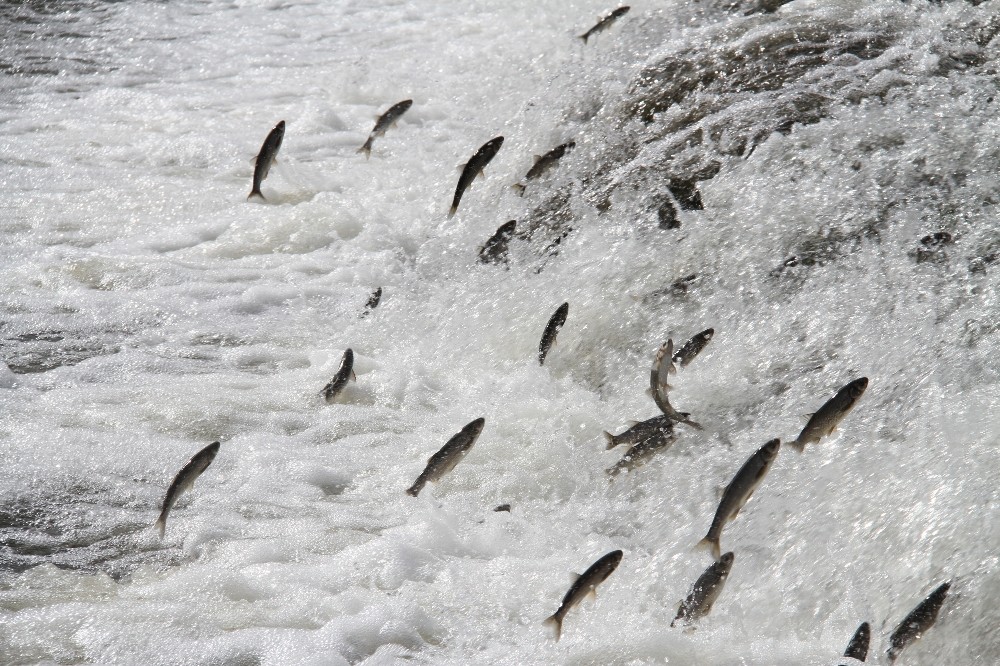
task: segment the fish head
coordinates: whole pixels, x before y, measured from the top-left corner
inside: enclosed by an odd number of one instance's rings
[[[609,572],[617,568],[623,557],[623,550],[615,550],[605,556],[605,564]]]
[[[623,16],[629,12],[631,6],[623,6],[618,8],[612,12],[612,16],[616,18]]]
[[[765,444],[761,449],[763,455],[767,461],[773,460],[778,454],[780,447],[780,439],[773,439]]]
[[[723,573],[728,575],[734,561],[735,557],[733,552],[727,552],[721,556],[718,562]]]
[[[511,234],[515,231],[516,225],[516,220],[510,220],[499,227],[498,234],[507,235]]]
[[[847,389],[848,395],[853,399],[857,399],[861,397],[867,388],[869,379],[866,377],[862,377],[855,380],[848,384]]]
[[[502,146],[504,140],[504,136],[498,136],[487,142],[481,149],[483,152],[492,156],[496,154]]]
[[[279,139],[283,137],[285,130],[285,121],[281,119],[274,128],[273,132],[274,131]]]
[[[485,417],[480,417],[471,422],[462,429],[476,439],[481,433],[485,424]]]
[[[707,342],[711,340],[714,335],[714,328],[710,328],[701,332],[698,336],[703,339]]]

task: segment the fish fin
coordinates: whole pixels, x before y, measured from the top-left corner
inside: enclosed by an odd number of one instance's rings
[[[628,420],[627,422],[631,428],[632,427],[637,425],[642,422],[638,420]]]
[[[463,164],[459,164],[456,168],[456,170],[460,172],[464,170],[467,165],[467,163],[461,163]]]
[[[157,520],[154,525],[158,532],[161,539],[164,538],[165,533],[166,517],[161,515]]]
[[[581,574],[576,573],[572,571],[569,575],[570,583],[571,585],[575,583],[580,577],[581,579]]]
[[[519,195],[523,196],[526,189],[526,186],[520,183],[516,183],[511,186],[511,187],[517,191],[518,191]]]
[[[350,377],[351,380],[356,382],[357,380],[357,378],[355,373],[352,369]]]
[[[448,219],[449,219],[453,218],[457,211],[458,207],[454,205],[453,204],[450,208],[448,215]]]
[[[356,152],[359,153],[365,153],[366,159],[370,159],[371,150],[373,142],[370,136],[366,141]]]
[[[485,178],[484,169],[480,169],[477,173],[475,177],[475,179]]]
[[[788,444],[794,448],[800,453],[803,453],[805,448],[805,443],[799,441],[801,440],[797,439]]]
[[[533,161],[536,165],[542,158],[542,156],[538,155],[533,155]]]
[[[711,539],[707,536],[697,543],[695,547],[696,550],[710,550],[715,560],[717,561],[721,559],[721,547],[719,541]]]
[[[615,441],[615,437],[607,431],[603,431],[603,435],[606,441],[606,450],[609,450],[617,446],[618,442]]]
[[[556,614],[543,621],[543,626],[549,627],[553,629],[555,640],[558,642],[561,636],[561,620]]]
[[[597,597],[596,591],[596,587],[592,587],[588,593],[586,594],[584,598],[596,601]]]
[[[414,497],[418,496],[424,485],[419,478],[411,487],[406,490],[406,493]]]
[[[588,35],[581,35],[577,37],[584,41],[585,46],[586,45],[588,40]]]

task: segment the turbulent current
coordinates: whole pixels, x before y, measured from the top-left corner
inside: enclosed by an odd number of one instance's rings
[[[0,1],[0,505],[0,664],[313,665],[326,664],[837,665],[858,624],[872,624],[871,663],[886,664],[890,632],[933,588],[952,581],[937,622],[895,662],[900,665],[996,666],[1000,653],[1000,2],[708,0],[642,3],[585,42],[577,38],[615,7],[601,1],[271,0]],[[646,390],[654,354],[669,337],[678,344],[710,326],[716,335],[697,359],[671,377],[670,402],[705,428],[675,427],[676,440],[642,466],[609,479],[622,449],[606,450],[603,435],[660,413]],[[668,627],[711,556],[694,547],[709,528],[722,489],[751,454],[774,437],[786,443],[752,498],[721,535],[735,562],[713,609],[691,629]],[[835,434],[799,453],[788,445],[825,400],[858,376],[870,379],[866,392]],[[567,612],[558,643],[545,626],[577,574],[614,549],[624,555],[596,595]],[[464,460],[415,498],[404,493],[450,436],[481,416],[486,426]],[[173,475],[213,440],[223,442],[214,462],[172,509],[162,541],[153,526]],[[460,166],[496,135],[506,141],[448,219]],[[287,132],[259,199],[248,201],[256,152],[281,119]],[[479,248],[507,220],[518,221],[505,263],[480,263]],[[358,153],[378,115],[405,98],[414,104],[366,155]],[[331,405],[320,396],[349,347],[357,377]],[[569,314],[542,367],[537,360],[545,323],[563,301]],[[571,140],[576,146],[539,178],[523,181],[533,158]],[[365,302],[379,286],[382,301],[364,317]]]

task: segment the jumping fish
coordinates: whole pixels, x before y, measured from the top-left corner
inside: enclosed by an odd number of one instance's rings
[[[530,181],[538,178],[555,165],[565,154],[569,150],[575,148],[575,142],[569,141],[556,147],[541,156],[534,155],[534,163],[527,173],[524,179],[526,181]],[[525,192],[526,184],[518,183],[512,186],[518,190],[521,195]]]
[[[563,620],[568,611],[586,598],[591,596],[596,597],[596,587],[610,576],[621,562],[623,555],[623,551],[615,550],[603,556],[588,568],[582,575],[576,576],[574,581],[564,597],[557,611],[542,623],[546,626],[551,626],[555,632],[557,642],[561,636],[561,628]]]
[[[333,403],[350,380],[356,381],[356,376],[353,370],[354,356],[352,349],[348,348],[344,352],[340,366],[334,378],[323,388],[322,393],[327,403]]]
[[[555,342],[559,331],[566,321],[568,314],[569,307],[568,302],[560,305],[550,318],[545,328],[540,342],[538,359],[540,364],[543,365],[546,357],[552,346]]]
[[[708,614],[721,592],[730,573],[734,559],[734,552],[727,552],[715,562],[699,577],[688,595],[680,605],[677,614],[669,626],[674,627],[678,621],[689,625]]]
[[[256,158],[251,192],[247,198],[249,199],[256,196],[264,200],[260,188],[261,184],[266,178],[282,143],[285,130],[285,121],[281,120],[268,134]]]
[[[455,215],[463,195],[465,191],[476,177],[483,176],[484,169],[495,156],[503,144],[504,137],[498,136],[484,144],[463,167],[456,189],[451,207],[448,215],[449,219]]]
[[[698,430],[703,430],[702,426],[689,418],[689,414],[677,411],[669,402],[667,391],[670,387],[667,381],[668,375],[677,371],[672,362],[673,352],[673,345],[672,340],[668,340],[660,348],[655,356],[650,375],[650,387],[649,392],[657,406],[667,417],[674,421],[682,423]]]
[[[859,626],[846,649],[844,655],[846,657],[852,658],[862,662],[866,662],[870,639],[870,627],[869,623],[865,622]]]
[[[366,158],[370,158],[371,149],[375,139],[385,134],[388,129],[396,124],[398,120],[411,106],[413,101],[409,99],[396,103],[391,107],[377,119],[374,127],[366,141],[356,152],[360,153],[364,151]]]
[[[158,531],[160,538],[164,537],[167,518],[172,508],[181,494],[190,489],[198,477],[207,469],[214,459],[220,448],[220,442],[216,441],[204,448],[192,457],[177,474],[170,485],[164,498],[160,514],[154,525]]]
[[[369,297],[359,318],[363,318],[368,315],[371,311],[377,307],[380,302],[382,294],[382,287],[378,287]]]
[[[578,36],[586,43],[590,37],[609,28],[616,20],[628,13],[630,6],[623,6],[614,10],[607,16],[600,19],[599,22],[590,29],[585,34]]]
[[[710,547],[714,557],[718,561],[721,551],[720,541],[722,530],[726,523],[734,519],[761,482],[777,456],[780,448],[780,439],[773,439],[756,451],[742,466],[725,489],[708,533],[699,543],[698,547]]]
[[[507,262],[508,249],[509,243],[514,234],[516,227],[516,220],[510,220],[499,227],[494,234],[490,237],[479,251],[479,262],[484,263],[495,264]]]
[[[912,611],[905,618],[894,630],[890,637],[890,647],[887,652],[889,663],[892,664],[906,647],[920,638],[927,630],[933,626],[950,588],[950,581],[944,583],[937,588]]]
[[[607,431],[603,432],[606,442],[606,451],[620,445],[633,445],[656,436],[665,436],[672,433],[674,420],[662,414],[649,419],[635,423],[625,431],[615,436]]]
[[[686,367],[707,345],[711,340],[714,334],[714,328],[709,328],[695,335],[678,350],[672,357],[672,361],[682,368]]]
[[[426,467],[414,483],[406,492],[416,498],[427,482],[436,482],[455,467],[464,457],[472,447],[484,428],[485,418],[478,418],[468,424],[458,433],[451,437],[443,447],[429,458]]]
[[[606,473],[612,478],[624,471],[632,471],[644,465],[657,453],[670,447],[676,439],[675,435],[671,432],[659,433],[643,440],[631,447],[615,465],[607,469]]]
[[[823,437],[830,435],[853,408],[864,393],[868,385],[868,380],[865,376],[851,382],[839,390],[836,395],[824,404],[812,415],[796,440],[790,444],[801,453],[807,444],[820,442]]]

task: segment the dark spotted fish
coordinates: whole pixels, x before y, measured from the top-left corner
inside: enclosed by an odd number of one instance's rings
[[[715,562],[698,578],[688,596],[680,605],[677,613],[670,626],[674,627],[678,621],[684,624],[690,625],[710,612],[714,604],[721,592],[730,573],[734,559],[734,553],[728,551]]]
[[[539,363],[543,365],[546,357],[552,346],[555,342],[559,331],[566,321],[569,307],[567,303],[563,303],[553,314],[550,318],[544,330],[539,347]]]
[[[468,424],[458,433],[449,439],[443,447],[429,458],[426,467],[414,483],[406,492],[416,498],[427,482],[436,482],[455,467],[464,457],[472,447],[483,429],[485,422],[484,418],[478,418]]]
[[[906,647],[917,640],[929,629],[934,625],[940,610],[947,597],[950,586],[950,581],[939,586],[912,611],[905,618],[894,630],[890,637],[890,647],[887,652],[889,663],[892,664]]]
[[[268,134],[256,158],[251,192],[247,198],[258,197],[264,201],[260,188],[261,184],[266,178],[280,148],[285,130],[285,121],[280,121]]]
[[[448,216],[449,220],[457,211],[463,194],[476,177],[483,176],[484,169],[495,156],[503,144],[504,137],[498,136],[484,144],[463,167]]]
[[[615,550],[603,556],[588,568],[583,574],[576,577],[572,585],[565,595],[557,611],[543,622],[544,625],[553,627],[557,642],[561,636],[561,628],[563,620],[568,611],[587,597],[596,596],[596,587],[610,576],[621,562],[623,555],[623,551]]]
[[[382,295],[382,287],[379,287],[370,295],[359,318],[363,318],[379,305]]]
[[[409,99],[397,103],[391,107],[376,120],[376,124],[365,142],[356,152],[365,152],[366,159],[370,157],[371,149],[375,139],[385,134],[388,129],[396,124],[398,120],[411,106],[413,101]]]
[[[605,471],[612,479],[622,472],[635,470],[649,462],[658,452],[668,449],[674,442],[676,438],[672,431],[666,432],[660,432],[639,442],[630,448],[617,463]]]
[[[655,356],[650,375],[650,387],[649,392],[657,406],[667,417],[674,421],[683,423],[697,430],[703,430],[702,426],[689,418],[690,414],[677,411],[670,403],[668,397],[668,390],[671,386],[667,383],[669,375],[675,373],[676,369],[672,362],[673,352],[673,345],[672,340],[668,340],[660,348]]]
[[[479,262],[486,264],[498,264],[507,262],[508,250],[509,243],[514,235],[516,227],[516,220],[510,220],[499,227],[494,234],[490,237],[479,251]]]
[[[354,356],[352,349],[348,348],[343,355],[341,364],[335,376],[322,390],[322,394],[328,403],[333,403],[349,381],[356,381],[356,376],[353,370]]]
[[[870,627],[869,623],[865,622],[859,626],[845,651],[844,656],[855,659],[862,662],[866,662],[870,639]]]
[[[590,37],[609,28],[613,23],[630,11],[630,6],[623,6],[614,10],[607,16],[600,19],[599,22],[590,29],[585,34],[578,36],[586,43]]]
[[[711,340],[714,335],[714,328],[709,328],[695,335],[678,350],[673,354],[672,361],[682,368],[686,367],[707,345]]]
[[[220,442],[214,442],[203,449],[193,456],[176,475],[169,487],[163,501],[160,514],[154,525],[158,531],[161,538],[163,538],[167,519],[170,512],[180,495],[191,488],[198,477],[207,469],[214,459],[220,448]]]
[[[606,431],[603,434],[606,441],[606,451],[620,445],[633,445],[659,435],[664,436],[672,433],[674,420],[662,414],[649,419],[635,423],[625,431],[618,435],[614,435]]]

